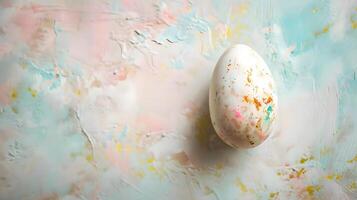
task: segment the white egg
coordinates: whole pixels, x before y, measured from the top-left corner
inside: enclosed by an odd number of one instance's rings
[[[264,61],[253,49],[246,45],[238,44],[226,50],[217,63],[211,81],[209,99],[209,106],[211,119],[216,132],[224,142],[233,147],[238,148],[249,148],[254,147],[262,143],[269,135],[272,131],[273,124],[276,119],[277,103],[276,89],[273,78],[269,69]]]

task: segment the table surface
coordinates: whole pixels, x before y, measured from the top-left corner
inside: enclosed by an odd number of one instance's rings
[[[151,1],[129,0],[74,1],[60,0],[18,1],[2,0],[0,7],[0,199],[67,199],[96,199],[100,200],[123,199],[221,199],[357,199],[357,80],[357,1],[340,0],[296,1],[259,0],[255,1],[191,1],[187,0],[163,1],[155,0]],[[273,74],[278,90],[278,119],[272,136],[255,149],[235,150],[223,144],[212,129],[208,108],[208,89],[212,71],[219,57],[226,48],[237,43],[248,44],[264,58]]]

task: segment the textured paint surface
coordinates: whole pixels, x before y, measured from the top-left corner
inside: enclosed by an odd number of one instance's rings
[[[225,1],[142,1],[136,0],[72,1],[62,0],[16,1],[2,0],[0,6],[0,199],[99,199],[103,200],[120,199],[349,199],[357,199],[357,79],[357,2],[353,0],[282,1],[274,0],[241,1],[237,0]],[[257,148],[237,151],[225,146],[216,136],[211,125],[208,109],[208,89],[212,70],[224,49],[236,43],[243,43],[252,47],[264,58],[271,70],[277,87],[279,102],[277,126],[272,136]]]

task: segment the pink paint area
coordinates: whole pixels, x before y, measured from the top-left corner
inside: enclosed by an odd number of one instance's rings
[[[0,2],[0,6],[3,8],[8,8],[12,6],[12,4],[11,0],[4,0]]]
[[[32,37],[33,35],[37,30],[40,24],[40,20],[36,14],[34,8],[30,6],[26,7],[23,7],[17,10],[12,19],[12,21],[20,30],[20,39],[24,40],[26,43],[31,42]]]
[[[4,84],[0,84],[0,104],[3,106],[9,105],[11,103],[11,99],[10,95],[11,91],[11,88]]]
[[[168,9],[164,9],[166,10],[163,10],[161,14],[161,18],[167,23],[170,24],[174,22],[175,20],[176,22],[176,18]]]
[[[121,2],[121,6],[127,11],[131,11],[139,13],[145,13],[148,15],[154,15],[155,11],[155,7],[150,4],[143,3],[141,0],[122,0]]]
[[[75,37],[71,38],[71,45],[70,49],[74,52],[77,57],[82,60],[86,60],[90,63],[95,63],[98,61],[102,61],[107,54],[107,53],[111,51],[110,45],[110,33],[112,30],[111,28],[114,22],[110,20],[100,20],[108,17],[105,13],[110,11],[106,9],[98,9],[94,4],[82,9],[91,14],[83,13],[81,17],[86,17],[92,20],[85,20],[81,21],[78,28],[81,29]],[[87,58],[91,58],[89,61]]]
[[[164,117],[163,117],[152,114],[146,114],[148,115],[143,115],[138,117],[137,119],[137,123],[142,125],[143,130],[145,130],[145,132],[149,132],[155,134],[155,133],[159,133],[162,131],[167,130],[170,128],[167,126],[168,122]]]
[[[266,139],[267,135],[261,131],[260,131],[258,135],[259,139],[262,141],[264,141]]]
[[[116,85],[121,81],[122,81],[126,80],[130,71],[130,67],[132,66],[121,65],[121,66],[108,67],[94,68],[90,69],[93,76],[95,76],[98,82],[99,86]]]
[[[113,144],[113,146],[108,146],[105,150],[106,155],[108,160],[115,166],[120,169],[120,171],[124,174],[126,174],[130,172],[130,168],[131,168],[130,164],[129,155],[128,149],[124,144],[123,148],[121,145],[119,148]]]
[[[242,120],[243,118],[243,117],[238,109],[235,109],[234,112],[235,117],[238,119]]]
[[[11,48],[10,45],[4,44],[0,44],[0,55],[1,57],[8,53],[12,50],[12,46]]]
[[[123,67],[121,67],[118,72],[117,75],[117,79],[121,81],[126,79],[127,77],[128,72],[127,68]]]

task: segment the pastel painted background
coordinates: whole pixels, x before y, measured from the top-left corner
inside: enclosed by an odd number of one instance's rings
[[[71,200],[82,199],[107,200],[210,199],[214,200],[253,199],[357,199],[357,1],[353,0],[279,0],[234,0],[230,1],[210,0],[169,0],[165,1],[123,0],[75,1],[71,0],[39,1],[1,0],[0,5],[0,200]],[[243,43],[252,47],[265,59],[271,70],[277,86],[279,102],[276,127],[271,137],[261,145],[251,150],[235,150],[224,145],[213,131],[208,113],[208,86],[213,68],[222,52],[235,43]]]

